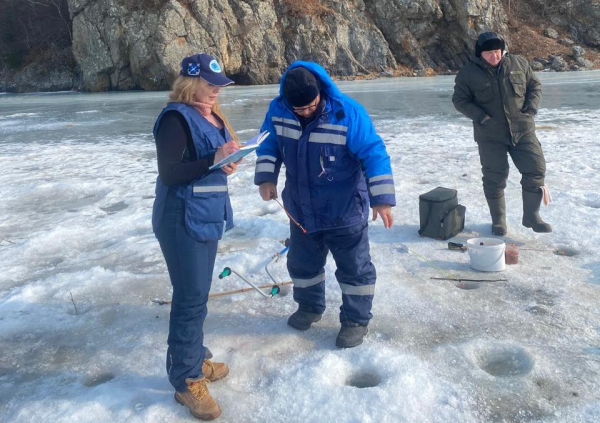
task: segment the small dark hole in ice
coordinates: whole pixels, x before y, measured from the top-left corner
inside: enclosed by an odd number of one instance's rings
[[[456,287],[464,290],[468,290],[479,289],[481,286],[481,284],[474,282],[460,282],[455,285]]]
[[[110,205],[106,207],[101,207],[101,209],[109,214],[112,214],[118,212],[127,208],[128,206],[129,205],[122,201],[117,203]]]
[[[494,347],[481,353],[479,361],[479,368],[494,376],[503,377],[517,376],[524,375],[530,372],[533,367],[533,360],[527,352],[518,347]]]
[[[369,373],[363,372],[359,373],[353,375],[347,380],[346,385],[358,388],[369,388],[377,386],[382,382],[380,376],[374,373]]]
[[[566,247],[562,248],[557,248],[554,252],[554,254],[562,256],[571,257],[579,255],[581,253],[577,250],[572,248]]]
[[[115,377],[116,376],[111,373],[105,373],[94,376],[93,376],[86,381],[84,383],[85,386],[90,387],[94,387],[105,383],[115,378]]]
[[[536,306],[532,306],[527,309],[528,312],[533,314],[544,315],[548,313],[548,312],[544,307],[537,305]]]

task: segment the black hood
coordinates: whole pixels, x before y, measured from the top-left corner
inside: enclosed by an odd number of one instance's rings
[[[505,41],[501,35],[495,32],[482,32],[478,38],[475,47],[475,57],[481,57],[481,52],[484,51],[484,45],[489,49],[491,46],[493,50],[497,48],[506,51],[506,45]]]

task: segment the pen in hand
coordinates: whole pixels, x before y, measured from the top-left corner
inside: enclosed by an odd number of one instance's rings
[[[214,162],[217,163],[229,155],[240,149],[234,141],[230,141],[226,143],[217,148],[217,150],[215,154]]]

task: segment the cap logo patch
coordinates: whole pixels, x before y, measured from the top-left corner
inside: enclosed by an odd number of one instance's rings
[[[209,64],[210,69],[214,72],[217,73],[221,73],[221,69],[217,61],[213,59]]]
[[[200,68],[198,64],[196,63],[190,63],[189,62],[187,71],[188,75],[193,76],[198,76],[200,72]]]

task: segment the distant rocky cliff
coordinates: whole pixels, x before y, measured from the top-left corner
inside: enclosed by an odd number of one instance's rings
[[[464,62],[477,32],[490,28],[507,33],[506,14],[498,0],[368,0],[338,1],[312,0],[239,0],[235,1],[181,0],[120,1],[116,0],[69,0],[73,21],[73,52],[81,68],[84,85],[89,90],[123,89],[167,89],[178,71],[178,64],[183,56],[202,51],[219,56],[227,73],[241,84],[275,83],[288,65],[298,59],[318,61],[337,77],[382,72],[392,72],[400,66],[420,70],[428,67],[438,71],[457,68]]]
[[[140,89],[153,90],[168,89],[178,72],[181,57],[198,52],[208,52],[219,57],[228,75],[241,84],[276,83],[288,65],[298,59],[320,62],[335,77],[354,77],[364,75],[423,75],[455,71],[466,61],[478,33],[485,30],[494,30],[503,33],[511,43],[512,34],[519,29],[507,8],[509,1],[492,0],[222,0],[68,0],[72,23],[72,52],[83,89],[94,91]],[[536,17],[532,24],[541,27],[533,31],[541,37],[544,26],[553,27],[592,50],[600,48],[600,0],[555,1],[551,0],[520,0],[521,6],[530,8]],[[544,55],[538,63],[551,68],[552,59]],[[580,59],[580,67],[593,66],[593,61]],[[519,3],[513,0],[512,7]]]

